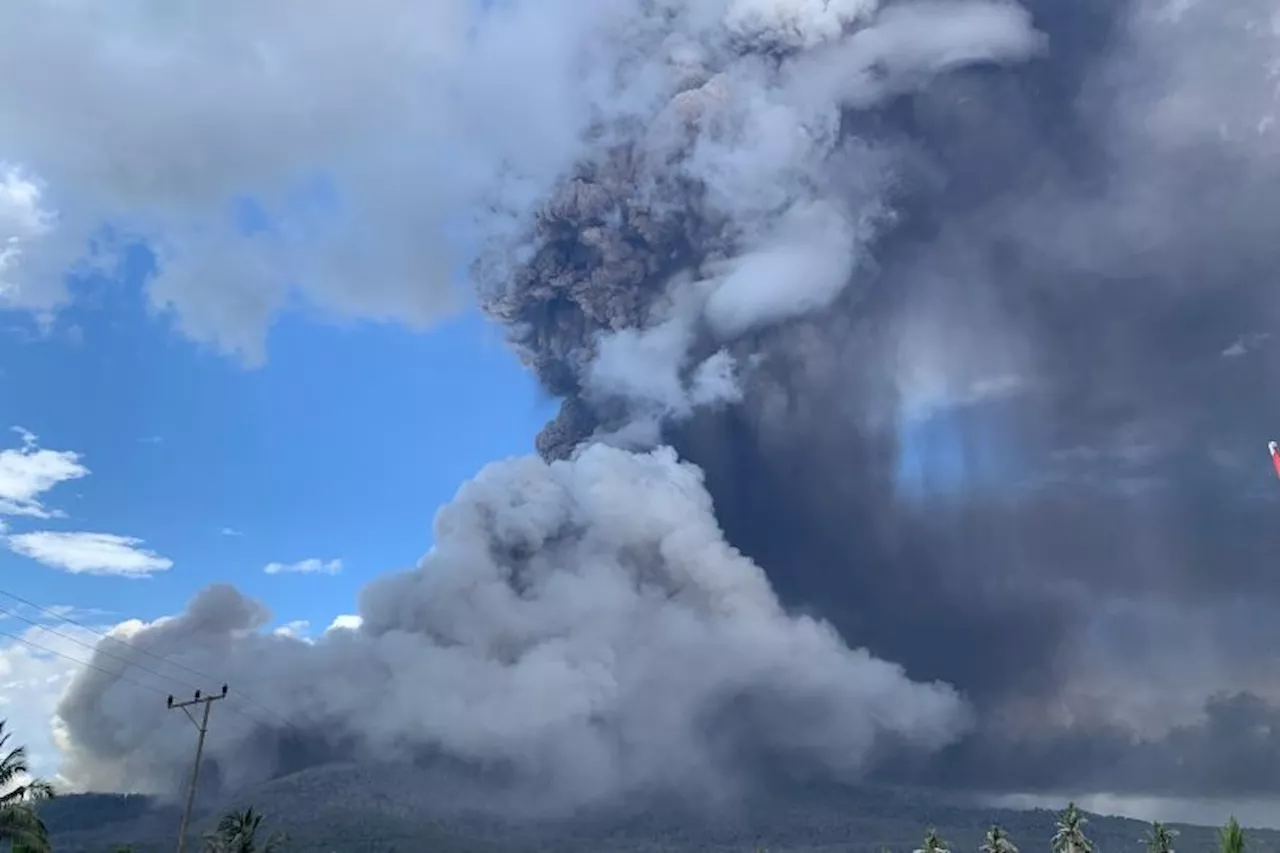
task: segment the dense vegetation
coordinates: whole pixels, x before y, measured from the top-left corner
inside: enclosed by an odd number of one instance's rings
[[[1280,833],[1258,829],[1245,833],[1234,820],[1222,829],[1188,825],[1147,825],[1131,819],[1085,814],[1071,805],[1063,812],[998,810],[942,805],[918,793],[860,789],[846,792],[841,809],[832,801],[805,802],[786,798],[765,806],[753,806],[748,814],[719,815],[705,821],[647,813],[612,817],[590,816],[558,821],[503,821],[473,813],[435,817],[427,806],[408,812],[393,798],[379,806],[352,788],[350,803],[336,797],[290,809],[291,796],[272,795],[293,786],[265,789],[263,809],[204,815],[188,849],[217,853],[278,850],[282,853],[381,853],[431,851],[443,853],[545,853],[601,853],[605,851],[803,851],[813,853],[1122,853],[1280,853]],[[145,798],[79,795],[59,798],[42,806],[57,853],[107,853],[125,842],[133,853],[155,853],[172,850],[179,815],[175,809],[148,803]],[[263,824],[288,830],[289,840],[263,830]],[[120,819],[112,819],[110,803],[118,803]]]

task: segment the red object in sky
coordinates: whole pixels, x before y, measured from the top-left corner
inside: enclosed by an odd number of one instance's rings
[[[1270,441],[1268,446],[1272,462],[1278,478],[1280,478],[1280,446],[1274,441]]]

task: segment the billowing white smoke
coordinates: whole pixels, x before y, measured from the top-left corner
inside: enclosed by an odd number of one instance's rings
[[[202,671],[217,672],[303,729],[321,731],[332,743],[351,742],[360,757],[391,759],[408,745],[430,745],[467,760],[508,762],[574,802],[658,784],[720,785],[734,761],[712,749],[717,719],[730,705],[745,701],[760,743],[856,775],[883,734],[925,750],[940,748],[963,732],[968,721],[962,699],[946,685],[912,683],[897,666],[847,648],[827,624],[783,613],[761,570],[723,541],[698,470],[664,449],[638,454],[596,445],[572,462],[524,458],[493,464],[464,486],[435,521],[436,545],[415,570],[371,583],[360,599],[361,628],[332,631],[311,645],[294,638],[257,634],[269,614],[226,586],[199,595],[184,615],[137,632],[129,642]],[[68,775],[91,788],[165,787],[189,753],[191,733],[135,685],[92,670],[78,678],[59,710],[72,735]],[[246,718],[223,714],[210,749],[230,784],[270,772],[255,759],[256,732]]]

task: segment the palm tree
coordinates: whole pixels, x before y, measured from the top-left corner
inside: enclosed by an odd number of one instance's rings
[[[1145,840],[1148,853],[1174,853],[1174,838],[1179,834],[1177,830],[1168,828],[1161,821],[1153,821]]]
[[[1228,821],[1219,831],[1219,853],[1244,853],[1246,846],[1246,841],[1244,832],[1235,817],[1231,816]]]
[[[54,788],[47,782],[29,778],[25,746],[17,746],[5,752],[12,733],[4,731],[7,720],[0,720],[0,846],[7,842],[12,850],[27,853],[50,853],[51,847],[47,830],[34,808],[35,803],[54,796]]]
[[[997,825],[992,825],[986,834],[984,841],[979,848],[980,853],[1019,853],[1018,849],[1011,839],[1006,830]]]
[[[950,853],[948,844],[939,835],[937,831],[934,827],[929,827],[927,831],[922,847],[915,850],[913,853]]]
[[[1085,834],[1083,828],[1088,821],[1074,802],[1070,802],[1066,810],[1059,815],[1056,826],[1056,831],[1052,841],[1052,847],[1053,853],[1093,853],[1094,848],[1092,843]]]
[[[204,853],[277,853],[289,839],[284,833],[274,832],[259,845],[257,834],[264,816],[251,807],[242,812],[231,811],[222,817],[216,829],[204,836]]]

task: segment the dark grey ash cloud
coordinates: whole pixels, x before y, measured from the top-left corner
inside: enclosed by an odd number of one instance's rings
[[[1259,710],[1249,690],[1268,691],[1265,614],[1274,603],[1280,524],[1264,447],[1280,416],[1268,379],[1280,364],[1267,345],[1280,297],[1275,287],[1277,159],[1270,150],[1276,44],[1262,4],[1028,3],[1049,50],[1024,63],[970,67],[842,117],[841,139],[820,155],[823,193],[859,216],[889,206],[849,284],[829,308],[727,339],[709,311],[691,354],[725,345],[743,367],[741,401],[667,423],[664,436],[704,468],[726,536],[764,566],[784,602],[833,620],[848,641],[904,664],[912,675],[954,683],[980,707],[984,731],[915,778],[969,786],[990,784],[999,755],[1022,762],[1006,783],[1018,789],[1088,784],[1141,792],[1168,789],[1175,760],[1186,761],[1180,794],[1219,788],[1221,773],[1206,765],[1226,730],[1224,708]],[[597,214],[579,207],[574,224],[543,240],[531,273],[540,285],[505,295],[548,318],[532,327],[531,359],[566,410],[540,437],[544,454],[564,454],[587,434],[610,435],[636,410],[599,402],[582,354],[608,345],[594,330],[634,326],[638,300],[659,298],[662,269],[636,278],[611,278],[612,264],[591,262],[578,238]],[[668,216],[684,230],[648,256],[714,264],[727,250],[714,205],[694,192]],[[616,210],[625,217],[652,215],[644,196],[616,188]],[[1156,741],[1134,750],[1116,775],[1116,746],[1136,734]],[[1243,774],[1230,793],[1271,790],[1268,776]],[[895,179],[880,184],[867,176],[868,150]],[[583,305],[629,305],[595,321]],[[1243,689],[1239,705],[1212,696]],[[904,462],[914,462],[916,481],[904,484]],[[778,292],[802,286],[780,274]]]
[[[1280,508],[1264,445],[1280,428],[1280,396],[1268,393],[1280,361],[1271,340],[1280,306],[1273,66],[1280,54],[1264,3],[1050,2],[726,2],[622,4],[588,25],[550,28],[594,76],[623,87],[554,116],[581,121],[557,181],[496,186],[478,226],[489,239],[473,268],[482,304],[564,410],[537,438],[540,455],[487,469],[437,519],[435,548],[416,571],[375,582],[362,596],[363,627],[309,644],[251,633],[263,617],[231,589],[209,591],[178,621],[145,630],[136,641],[243,682],[319,739],[273,751],[270,730],[231,727],[213,756],[249,779],[298,761],[430,747],[464,759],[513,763],[569,798],[648,786],[723,784],[750,743],[828,773],[999,790],[1255,795],[1274,792],[1274,664]],[[158,712],[134,708],[124,687],[88,672],[63,702],[74,770],[101,785],[137,777],[161,786],[180,755],[150,745]]]

